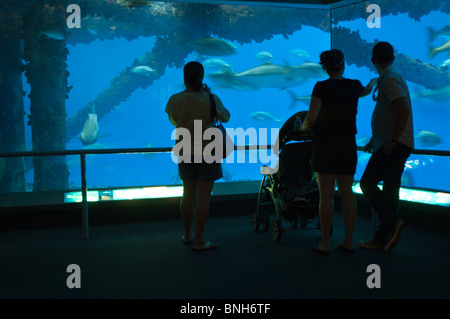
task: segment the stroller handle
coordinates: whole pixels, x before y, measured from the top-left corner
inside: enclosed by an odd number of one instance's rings
[[[286,134],[282,139],[282,145],[285,145],[287,142],[292,141],[312,141],[313,135],[311,130],[307,130],[309,131],[291,131]]]

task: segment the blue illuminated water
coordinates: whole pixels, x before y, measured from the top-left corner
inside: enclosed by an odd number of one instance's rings
[[[99,120],[100,139],[90,148],[172,147],[174,142],[169,138],[174,128],[170,123],[164,110],[169,96],[183,90],[182,69],[172,68],[165,69],[165,74],[146,89],[138,89],[125,101]],[[66,102],[67,117],[71,117],[97,97],[101,91],[108,88],[112,79],[132,64],[134,60],[143,54],[151,51],[156,39],[140,37],[131,41],[121,38],[68,46],[69,52],[67,62],[70,75],[68,82],[73,87]],[[177,165],[172,162],[169,154],[128,155],[87,155],[87,180],[90,187],[120,187],[154,185],[181,184],[177,172]],[[231,119],[226,127],[259,128],[279,127],[295,112],[308,109],[308,104],[298,101],[294,104],[289,91],[272,88],[262,88],[258,90],[238,90],[217,87],[207,75],[204,80],[221,99],[231,113]],[[405,14],[382,16],[382,29],[368,29],[364,18],[338,24],[354,31],[358,30],[362,38],[369,42],[377,39],[391,42],[399,52],[438,66],[450,57],[450,51],[443,52],[430,59],[428,53],[428,45],[439,46],[449,39],[440,38],[429,44],[428,26],[438,30],[447,25],[450,18],[448,14],[434,12],[415,22]],[[330,34],[317,28],[306,26],[285,39],[282,35],[275,35],[270,40],[241,44],[231,41],[237,48],[237,54],[220,58],[232,66],[234,72],[241,72],[265,63],[255,57],[259,52],[268,51],[274,56],[269,62],[281,65],[294,66],[307,62],[318,62],[320,52],[330,48]],[[416,140],[416,149],[450,150],[450,134],[447,121],[450,117],[450,101],[440,103],[427,99],[417,98],[412,100],[415,132],[426,129],[441,137],[442,142],[436,146],[423,145]],[[404,177],[404,186],[450,190],[450,183],[448,178],[449,158],[412,155]],[[234,181],[261,180],[259,169],[262,163],[248,164],[224,164],[224,178],[219,182]],[[370,120],[374,105],[370,97],[361,99],[357,119],[358,139],[363,140],[371,136]],[[364,67],[346,65],[345,77],[359,79],[364,85],[377,74]],[[80,183],[79,160],[71,156],[68,160],[70,173],[69,180],[71,187],[77,187]],[[317,79],[311,79],[303,84],[289,89],[297,96],[309,96]],[[361,176],[368,159],[367,154],[360,154],[356,180]],[[280,121],[255,119],[251,115],[255,111],[269,114]],[[67,144],[67,149],[84,149],[79,138],[74,137]],[[408,82],[411,94],[424,90],[422,86]],[[300,49],[309,52],[309,57],[299,57],[289,51]],[[185,62],[198,59],[198,55],[193,53],[186,57]],[[31,133],[27,125],[27,146],[31,145]],[[32,182],[31,170],[27,175],[27,181]],[[25,105],[29,113],[29,101],[25,99]],[[206,69],[207,74],[215,71]],[[25,83],[25,90],[30,90]]]

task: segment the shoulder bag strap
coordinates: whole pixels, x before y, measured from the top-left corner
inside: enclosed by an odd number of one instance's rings
[[[216,123],[218,119],[217,118],[217,112],[214,98],[212,94],[209,94],[210,101],[211,113],[211,121],[212,123]]]

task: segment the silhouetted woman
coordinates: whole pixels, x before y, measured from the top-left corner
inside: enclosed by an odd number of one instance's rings
[[[339,249],[346,252],[353,252],[353,233],[356,217],[356,203],[352,189],[357,160],[356,139],[356,119],[358,99],[371,93],[377,79],[372,79],[367,86],[363,87],[360,81],[344,78],[345,61],[343,52],[337,49],[321,52],[320,63],[329,76],[327,80],[317,82],[313,89],[309,111],[300,130],[313,129],[313,145],[312,166],[316,173],[319,186],[320,195],[319,212],[322,236],[321,242],[313,248],[315,251],[326,254],[330,253],[329,242],[334,207],[333,200],[335,192],[335,183],[337,182],[339,194],[342,200],[345,228],[345,237],[342,243],[338,245]]]
[[[210,197],[214,182],[222,177],[222,168],[220,162],[206,163],[203,157],[203,149],[211,140],[202,141],[202,150],[194,149],[194,120],[201,121],[202,132],[201,140],[205,130],[211,126],[211,120],[210,89],[203,83],[204,69],[200,62],[189,62],[184,67],[184,81],[186,90],[171,96],[167,104],[166,111],[172,124],[178,129],[185,128],[191,133],[191,154],[189,163],[182,161],[178,164],[179,175],[183,182],[183,195],[180,204],[181,215],[184,227],[183,243],[191,244],[191,222],[194,214],[195,233],[193,237],[192,250],[204,250],[217,248],[217,244],[203,239],[204,230],[209,211]],[[223,122],[227,122],[231,116],[218,96],[212,94],[216,105],[217,117]],[[184,159],[186,154],[181,154]]]

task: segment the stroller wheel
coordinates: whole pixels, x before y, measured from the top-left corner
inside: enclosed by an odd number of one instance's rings
[[[281,238],[281,231],[282,233],[281,225],[281,221],[279,220],[274,220],[276,221],[272,221],[270,228],[271,236],[274,243],[279,242]]]
[[[261,215],[257,214],[259,213],[254,213],[252,216],[252,230],[256,232],[259,232],[260,230],[264,231],[268,231],[269,227],[270,227],[270,223],[268,215],[264,213]]]

